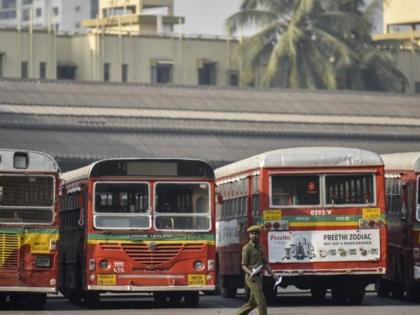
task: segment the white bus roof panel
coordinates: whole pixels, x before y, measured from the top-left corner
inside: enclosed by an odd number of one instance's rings
[[[359,166],[379,166],[384,164],[381,158],[377,153],[354,148],[332,147],[300,147],[296,148],[281,149],[267,152],[221,167],[215,170],[216,178],[224,177],[262,168],[276,168],[299,167],[336,167]]]
[[[0,171],[15,172],[58,172],[59,168],[57,161],[50,155],[46,153],[37,151],[26,150],[12,149],[4,149],[0,148]],[[27,167],[23,168],[15,168],[15,153],[26,154],[27,156]]]
[[[401,170],[420,171],[420,152],[408,152],[404,153],[385,154],[381,156],[384,161],[386,171],[387,170]]]
[[[95,166],[104,162],[111,161],[127,161],[127,162],[131,161],[135,162],[137,161],[142,162],[164,162],[179,161],[177,162],[183,161],[196,162],[203,163],[207,165],[207,162],[195,159],[179,158],[172,159],[168,158],[112,158],[100,160],[83,167],[70,171],[61,174],[61,179],[68,183],[86,179],[90,177]],[[211,175],[213,179],[214,177],[213,170],[211,170]]]

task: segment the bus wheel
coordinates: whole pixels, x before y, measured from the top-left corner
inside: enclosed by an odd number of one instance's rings
[[[270,281],[264,281],[263,286],[263,291],[268,305],[272,305],[275,302],[277,294],[277,289],[273,291],[274,281],[268,280]]]
[[[19,308],[21,307],[25,309],[29,309],[40,310],[44,308],[46,301],[46,294],[35,293],[31,294],[27,293],[17,293],[15,294],[11,294],[10,297],[10,302],[11,300],[13,306]]]
[[[189,292],[185,293],[184,298],[185,305],[188,307],[197,307],[199,303],[199,293],[198,291],[196,292]]]
[[[378,297],[389,297],[390,295],[390,288],[388,282],[382,279],[378,279],[376,283],[375,284],[375,288]]]
[[[407,285],[405,290],[407,299],[408,299],[413,302],[420,302],[420,288],[418,285],[410,284],[411,285]]]
[[[341,287],[333,287],[331,291],[332,298],[334,303],[339,305],[344,304],[347,302],[347,294],[345,289]]]
[[[6,294],[0,294],[0,307],[5,305],[7,296]]]
[[[81,305],[82,295],[80,291],[74,290],[70,289],[72,290],[68,290],[68,298],[70,303],[74,305]]]
[[[161,306],[159,307],[166,305],[167,299],[167,295],[163,293],[159,292],[154,292],[153,294],[153,298],[156,306]]]
[[[400,299],[404,297],[404,290],[401,283],[397,283],[393,285],[391,289],[391,296],[394,298]]]
[[[228,286],[230,287],[222,287],[221,290],[222,297],[227,298],[235,298],[237,292],[237,288],[236,287],[232,287]]]
[[[44,308],[46,301],[47,295],[45,294],[31,294],[25,299],[27,300],[27,304],[29,308],[34,309],[40,310]]]
[[[357,286],[350,288],[348,295],[349,303],[353,305],[357,305],[361,304],[365,294],[365,287],[363,286]]]
[[[183,295],[180,293],[176,292],[172,292],[171,294],[170,292],[168,296],[169,300],[169,305],[174,306],[179,306],[181,302]]]
[[[91,308],[95,308],[99,306],[100,302],[100,294],[97,292],[85,291],[83,296],[84,304],[86,307]]]
[[[310,289],[312,298],[315,301],[319,301],[324,300],[327,292],[327,288],[323,287],[314,287]]]

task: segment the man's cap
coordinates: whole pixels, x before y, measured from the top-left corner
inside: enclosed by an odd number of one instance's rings
[[[257,232],[261,232],[262,228],[260,225],[254,225],[250,226],[247,230],[248,233]]]

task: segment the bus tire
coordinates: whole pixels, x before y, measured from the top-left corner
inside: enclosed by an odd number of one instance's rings
[[[88,308],[95,308],[99,306],[100,302],[100,295],[98,292],[86,291],[85,291],[83,295],[83,297],[84,305]]]
[[[313,287],[310,289],[311,295],[313,300],[317,302],[320,301],[324,300],[327,292],[327,288],[323,287]]]
[[[365,295],[365,288],[358,290],[352,290],[348,295],[349,304],[354,305],[360,305],[362,302]]]
[[[1,295],[0,293],[0,307],[4,306],[6,302],[7,294],[2,293]]]
[[[404,297],[404,289],[402,284],[400,283],[395,283],[392,287],[390,291],[391,291],[391,297],[393,298],[400,299]]]
[[[74,305],[81,305],[82,297],[82,295],[80,291],[71,289],[67,291],[67,296],[70,303]]]
[[[199,304],[199,293],[198,291],[196,292],[189,292],[185,293],[184,298],[184,302],[187,307],[197,307]]]
[[[15,294],[10,294],[10,300],[14,308],[21,308],[30,310],[31,309],[36,310],[40,310],[44,308],[46,301],[46,294],[40,293],[13,293]]]
[[[406,294],[406,298],[410,301],[417,303],[420,302],[420,287],[419,285],[411,284],[407,284],[405,290]]]
[[[161,307],[165,305],[167,301],[167,295],[161,292],[153,292],[153,297],[155,305]]]
[[[270,279],[270,280],[265,279],[263,283],[263,292],[266,299],[267,304],[270,305],[274,304],[277,294],[277,288],[274,290],[273,291],[274,281]]]
[[[222,287],[221,290],[222,297],[227,298],[235,298],[237,292],[237,288],[236,287],[232,287],[228,286],[230,287]]]
[[[179,306],[183,297],[182,293],[178,292],[172,292],[168,294],[168,304],[175,307]]]
[[[46,303],[47,295],[45,294],[29,294],[26,298],[26,300],[28,308],[33,309],[39,310],[43,309]]]
[[[375,288],[378,297],[389,297],[391,292],[389,284],[386,280],[380,279],[379,278],[375,284]]]
[[[339,305],[345,304],[347,301],[347,293],[345,289],[345,288],[336,286],[338,287],[334,287],[331,289],[331,293],[334,304]]]

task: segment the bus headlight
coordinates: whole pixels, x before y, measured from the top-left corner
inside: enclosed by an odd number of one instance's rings
[[[99,263],[99,267],[103,269],[107,269],[109,265],[108,261],[106,260],[101,260]]]
[[[36,256],[35,261],[35,266],[38,267],[43,268],[47,268],[51,267],[51,257],[47,256]]]
[[[194,265],[195,270],[202,270],[204,267],[204,265],[202,261],[196,261],[195,260]]]

